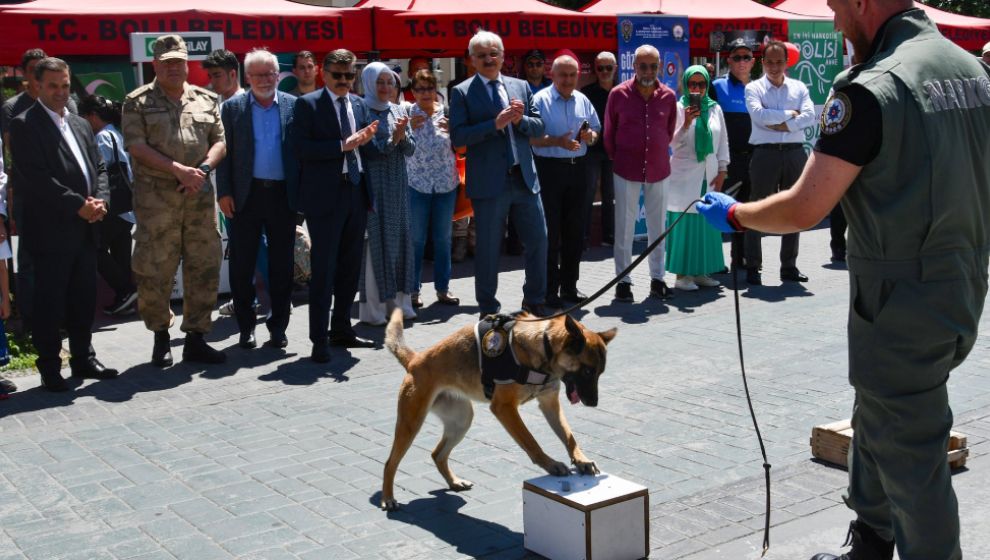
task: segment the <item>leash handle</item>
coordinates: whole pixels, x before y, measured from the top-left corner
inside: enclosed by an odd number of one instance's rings
[[[527,322],[532,322],[548,320],[567,315],[584,307],[598,298],[618,283],[623,278],[645,260],[649,255],[668,235],[695,203],[701,202],[701,198],[691,201],[669,227],[642,252],[633,262],[596,292],[584,300],[558,312],[544,317],[520,318],[516,321]]]

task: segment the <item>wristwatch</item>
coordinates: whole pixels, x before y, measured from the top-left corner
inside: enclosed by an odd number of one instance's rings
[[[209,164],[203,163],[205,164],[200,165],[199,168],[202,171],[207,175],[209,175],[212,171],[212,169]]]

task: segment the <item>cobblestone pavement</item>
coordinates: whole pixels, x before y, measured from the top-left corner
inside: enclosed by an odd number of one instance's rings
[[[288,351],[239,349],[233,318],[219,319],[210,339],[229,352],[228,364],[206,368],[181,363],[163,372],[147,365],[153,337],[135,320],[101,323],[93,341],[101,360],[124,371],[117,381],[88,381],[69,393],[54,395],[39,390],[36,376],[17,379],[22,391],[0,406],[0,559],[169,559],[530,558],[522,546],[521,481],[541,474],[482,405],[477,407],[473,428],[451,457],[454,470],[475,483],[473,491],[448,493],[429,456],[442,428],[430,418],[399,469],[396,494],[404,509],[389,515],[376,508],[383,462],[391,445],[401,368],[387,350],[336,350],[327,366],[310,363],[305,306],[300,302],[291,319]],[[636,304],[599,300],[578,316],[591,329],[619,328],[602,382],[599,408],[565,407],[582,448],[603,470],[649,487],[651,558],[752,558],[763,524],[763,474],[759,451],[742,392],[730,291],[721,288],[678,294],[667,305],[649,299],[646,266],[634,274]],[[767,264],[764,286],[741,292],[743,337],[750,388],[773,469],[774,558],[799,558],[817,545],[839,545],[849,517],[839,499],[845,472],[810,461],[809,438],[812,426],[849,417],[853,395],[846,382],[845,316],[848,287],[846,271],[828,264],[827,229],[803,234],[799,267],[812,278],[807,285],[778,284],[776,264]],[[977,491],[990,434],[990,344],[984,336],[949,382],[957,429],[970,437],[971,469],[955,476],[960,491],[964,546],[986,542],[990,521],[986,490]],[[476,318],[470,265],[459,265],[451,286],[466,305],[454,310],[435,304],[431,290],[423,290],[427,306],[407,328],[407,342],[419,350]],[[610,250],[599,248],[589,251],[579,286],[588,293],[612,277]],[[521,261],[507,258],[499,293],[507,310],[521,300]],[[523,410],[524,420],[552,457],[567,458],[534,405]],[[383,329],[358,327],[361,334],[382,340]],[[768,255],[776,254],[777,239],[763,241]],[[173,329],[176,358],[181,352],[178,328]]]

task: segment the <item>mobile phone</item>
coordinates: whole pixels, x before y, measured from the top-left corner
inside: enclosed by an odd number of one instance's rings
[[[701,107],[701,94],[693,92],[689,94],[689,104],[691,108],[700,111]]]

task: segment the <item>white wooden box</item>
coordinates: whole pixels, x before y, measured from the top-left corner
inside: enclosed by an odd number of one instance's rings
[[[647,557],[649,549],[648,526],[648,488],[614,476],[603,473],[595,476],[573,474],[564,478],[550,475],[523,481],[524,548],[553,560],[636,560]]]

